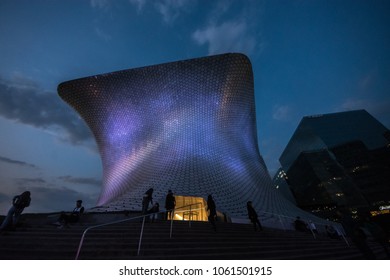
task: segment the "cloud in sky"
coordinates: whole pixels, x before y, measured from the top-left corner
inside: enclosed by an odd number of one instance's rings
[[[38,178],[18,178],[14,179],[18,182],[18,185],[23,186],[25,186],[27,184],[44,184],[47,182],[42,178],[36,177]]]
[[[256,1],[245,1],[243,5],[237,5],[238,1],[215,1],[207,17],[207,23],[201,28],[196,29],[192,34],[192,38],[195,43],[200,46],[207,46],[209,55],[228,52],[242,52],[249,56],[263,51],[264,44],[263,40],[260,40],[261,28],[259,29],[260,18],[262,14],[263,5]]]
[[[94,185],[100,187],[102,183],[102,181],[94,178],[82,177],[75,177],[67,175],[68,176],[62,176],[57,178],[65,182],[70,183],[77,184]]]
[[[165,23],[170,24],[174,22],[179,16],[181,14],[184,12],[188,12],[190,7],[191,7],[194,2],[193,0],[164,0],[162,1],[158,1],[154,3],[155,7],[157,10],[162,16]]]
[[[138,14],[139,13],[143,10],[143,9],[146,3],[146,0],[129,0],[130,3],[136,6]]]
[[[111,35],[107,33],[100,28],[99,27],[95,27],[95,32],[97,36],[101,39],[105,41],[108,41],[112,39]]]
[[[292,115],[292,111],[291,106],[287,105],[275,105],[273,108],[273,112],[272,117],[274,120],[281,121],[287,121],[291,120]]]
[[[38,86],[27,79],[5,80],[0,77],[0,116],[10,120],[14,120],[20,123],[30,125],[37,128],[48,130],[54,130],[58,128],[64,132],[57,136],[62,140],[68,141],[74,144],[81,144],[85,141],[90,141],[92,136],[87,127],[74,111],[64,103],[56,93],[44,91]]]
[[[103,9],[108,7],[110,3],[110,0],[90,0],[90,3],[93,8],[98,8]]]
[[[384,125],[388,128],[390,128],[390,115],[389,117],[390,100],[379,100],[379,101],[371,99],[359,98],[348,98],[340,106],[336,108],[336,111],[342,111],[357,110],[364,109],[378,119]]]
[[[23,161],[15,160],[5,157],[0,156],[0,162],[4,162],[6,163],[13,164],[21,166],[36,168],[36,166]]]
[[[141,14],[146,8],[147,4],[153,4],[148,7],[151,7],[160,14],[164,23],[168,24],[172,24],[181,14],[190,12],[192,7],[198,2],[194,0],[158,0],[154,1],[140,0],[128,0],[128,2],[136,8],[138,14]],[[105,0],[91,0],[90,3],[91,7],[95,9],[100,9],[107,12],[109,11],[111,6],[116,3],[115,1]]]
[[[374,75],[371,73],[369,73],[367,74],[359,80],[358,84],[358,88],[362,91],[364,91],[369,90],[373,83],[374,79]]]
[[[237,21],[230,21],[224,22],[219,25],[212,23],[204,29],[199,29],[195,31],[192,35],[193,40],[199,45],[208,45],[208,54],[210,55],[227,52],[241,52],[247,54],[252,54],[255,50],[257,44],[256,39],[250,31],[246,22],[239,20]]]

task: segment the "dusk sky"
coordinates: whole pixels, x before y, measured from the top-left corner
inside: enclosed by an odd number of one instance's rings
[[[57,84],[68,80],[115,71],[229,52],[239,52],[247,55],[252,63],[254,75],[258,137],[260,152],[272,177],[279,167],[279,157],[303,116],[359,109],[365,109],[386,126],[390,126],[390,1],[328,0],[260,0],[256,1],[226,0],[207,1],[203,0],[78,0],[0,0],[0,215],[6,214],[13,196],[27,190],[32,191],[32,204],[25,212],[49,212],[73,209],[76,199],[82,199],[87,208],[95,206],[101,187],[102,169],[97,147],[91,132],[75,111],[61,100],[57,92]]]

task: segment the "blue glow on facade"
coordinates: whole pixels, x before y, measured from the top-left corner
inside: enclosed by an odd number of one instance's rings
[[[155,188],[155,197],[164,197],[168,189],[172,189],[176,195],[198,196],[206,198],[208,194],[212,194],[218,204],[218,209],[234,216],[246,216],[246,201],[251,200],[256,204],[261,204],[267,191],[272,192],[272,182],[258,149],[255,117],[253,76],[250,62],[246,56],[239,54],[220,55],[115,72],[66,82],[59,85],[58,90],[61,97],[79,112],[94,134],[100,151],[103,168],[103,186],[98,205],[104,205],[113,201],[124,200],[130,197],[140,200],[143,192],[150,187]]]

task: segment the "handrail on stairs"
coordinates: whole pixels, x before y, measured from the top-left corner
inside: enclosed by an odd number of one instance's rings
[[[283,230],[286,230],[286,228],[283,222],[282,217],[285,218],[292,219],[290,220],[295,220],[296,218],[290,216],[282,215],[270,212],[263,211],[259,211],[262,213],[274,215],[278,216],[280,224],[282,225]],[[340,223],[338,226],[337,224],[337,231],[341,236],[347,245],[350,246],[350,245],[344,233],[344,229]],[[302,219],[306,224],[312,235],[314,239],[316,239],[316,235],[313,229],[310,224],[311,221],[309,220],[305,221],[305,219]],[[330,225],[327,223],[322,223],[316,222],[317,225]]]
[[[137,253],[139,256],[142,241],[145,218],[150,216],[152,215],[165,213],[171,210],[164,210],[166,211],[161,211],[153,213],[138,216],[130,218],[128,218],[116,221],[105,223],[97,225],[91,226],[85,229],[80,240],[78,248],[75,259],[76,261],[79,257],[84,240],[86,235],[89,230],[97,228],[120,223],[138,219],[142,218],[142,223],[139,241]],[[190,212],[193,211],[204,209],[206,207],[202,207],[193,209],[192,208],[193,205],[202,204],[201,202],[198,202],[173,209],[171,216],[170,234],[170,238],[172,238],[173,220],[175,213],[179,213],[189,211],[187,210],[177,211],[177,209],[186,208],[190,207]],[[189,227],[191,227],[191,219],[189,219]]]
[[[86,228],[83,233],[80,241],[75,259],[77,260],[81,251],[82,246],[86,235],[89,230],[101,227],[120,223],[142,218],[142,223],[139,241],[138,246],[137,255],[139,255],[141,247],[142,240],[145,220],[145,218],[155,214],[160,214],[165,213],[171,210],[166,210],[164,211],[160,211],[156,213],[152,213],[124,219],[97,225]],[[190,208],[189,212],[205,209],[207,207],[203,207],[192,209],[192,206],[200,204],[204,204],[202,202],[199,202],[187,205],[186,205],[173,209],[171,213],[170,238],[172,238],[174,215],[178,213],[186,212],[189,210],[184,210],[178,211],[178,209],[186,208]],[[275,215],[278,216],[280,223],[285,231],[285,226],[282,220],[282,217],[290,219],[296,219],[292,217],[269,212],[261,211],[262,213]],[[340,233],[343,239],[349,247],[349,244],[342,230],[337,231]],[[309,227],[314,239],[316,239],[316,236],[312,228]],[[191,227],[191,215],[189,215],[189,227]],[[319,223],[325,225],[327,224]],[[342,228],[342,225],[339,226]],[[183,218],[184,221],[184,215]]]

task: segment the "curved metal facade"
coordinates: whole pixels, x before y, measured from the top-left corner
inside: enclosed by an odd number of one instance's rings
[[[115,72],[66,82],[59,85],[58,90],[60,96],[78,112],[86,122],[95,136],[101,156],[103,169],[103,186],[98,205],[115,205],[119,210],[140,208],[142,194],[149,188],[153,186],[155,199],[162,201],[169,188],[177,195],[206,197],[212,193],[219,210],[235,217],[246,216],[246,202],[251,199],[254,204],[264,209],[275,201],[271,179],[259,152],[256,129],[253,74],[250,62],[247,57],[241,54],[225,54]]]

